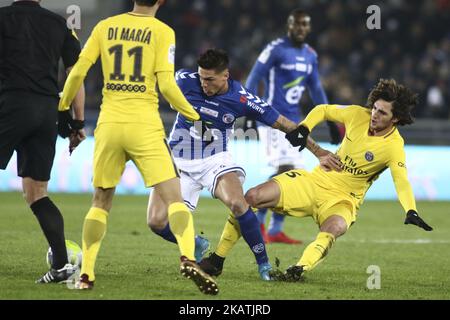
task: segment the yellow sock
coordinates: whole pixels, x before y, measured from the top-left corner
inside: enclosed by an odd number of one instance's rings
[[[190,260],[195,261],[194,253],[195,247],[195,239],[194,241],[195,234],[192,215],[191,213],[184,203],[179,202],[173,203],[169,206],[168,211],[169,226],[177,241],[181,255],[186,257]]]
[[[326,232],[320,232],[317,237],[315,241],[308,245],[304,251],[302,256],[297,264],[303,266],[305,271],[311,270],[319,264],[325,257],[335,241],[335,237],[331,234]]]
[[[225,258],[239,239],[241,236],[240,227],[238,222],[234,216],[230,214],[224,227],[222,234],[215,252],[219,256]]]
[[[82,236],[82,263],[81,274],[87,274],[90,281],[95,281],[95,276],[94,271],[96,259],[100,248],[101,243],[105,235],[107,222],[108,212],[99,208],[91,207],[85,218]]]

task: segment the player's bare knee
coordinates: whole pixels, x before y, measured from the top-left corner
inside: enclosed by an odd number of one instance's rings
[[[233,212],[234,216],[237,217],[243,215],[247,210],[249,206],[243,197],[242,199],[238,198],[240,199],[231,199],[228,204],[229,209]]]
[[[250,188],[245,195],[245,199],[249,205],[253,207],[257,207],[259,201],[258,197],[259,193],[257,188]]]
[[[29,206],[30,206],[36,201],[35,198],[35,197],[31,192],[23,191],[23,195],[22,193],[24,199]]]
[[[25,178],[23,181],[23,196],[28,205],[30,205],[39,200],[47,196],[47,183],[45,182],[35,181],[29,178]]]
[[[114,195],[115,188],[110,188],[106,189],[97,187],[95,190],[92,203],[93,207],[95,207],[100,208],[109,212],[111,210],[113,197]]]
[[[149,228],[154,232],[156,232],[164,229],[166,226],[168,222],[167,218],[163,218],[156,215],[154,215],[150,217],[147,222]]]
[[[325,221],[319,229],[323,232],[327,232],[333,234],[335,238],[341,236],[346,233],[347,229],[348,229],[346,221],[341,217],[337,216],[332,216]]]

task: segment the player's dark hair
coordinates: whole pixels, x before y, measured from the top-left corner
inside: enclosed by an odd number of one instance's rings
[[[394,117],[398,119],[397,125],[402,126],[408,124],[412,124],[414,120],[411,114],[412,109],[418,104],[418,94],[414,93],[408,88],[400,84],[397,84],[394,79],[380,79],[371,91],[368,98],[367,105],[368,108],[372,108],[374,104],[377,100],[382,99],[392,104],[392,112]]]
[[[221,72],[228,68],[229,62],[228,54],[224,50],[218,49],[209,49],[200,56],[197,61],[198,65],[202,68],[208,70],[214,70],[217,72]]]
[[[142,6],[147,6],[151,7],[155,5],[156,4],[158,0],[134,0],[135,3]]]

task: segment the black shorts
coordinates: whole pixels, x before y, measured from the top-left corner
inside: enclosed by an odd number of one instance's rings
[[[36,94],[19,92],[8,92],[0,95],[0,169],[6,169],[15,149],[17,153],[17,166],[18,176],[23,177],[29,177],[38,181],[49,181],[55,153],[55,147],[57,136],[57,113],[58,99],[54,97],[40,95]]]

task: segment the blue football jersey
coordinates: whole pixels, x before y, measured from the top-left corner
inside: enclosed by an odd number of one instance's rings
[[[257,93],[258,84],[260,80],[264,79],[265,89],[264,99],[284,116],[297,123],[301,121],[301,114],[299,108],[299,102],[305,89],[308,88],[311,97],[315,105],[328,103],[325,93],[320,82],[318,71],[318,58],[316,53],[308,44],[304,44],[300,47],[293,46],[291,41],[287,36],[275,40],[268,44],[259,56],[249,75],[246,85],[250,92]]]
[[[198,73],[185,69],[177,71],[175,77],[178,85],[186,98],[200,115],[201,121],[192,122],[188,120],[182,115],[178,113],[169,138],[169,144],[175,157],[187,159],[199,159],[208,157],[220,152],[227,151],[228,142],[230,137],[234,131],[234,124],[237,118],[245,116],[261,122],[269,126],[273,125],[281,114],[274,109],[267,103],[258,97],[250,93],[240,82],[230,79],[228,81],[228,91],[220,95],[208,96],[202,91]],[[206,134],[202,136],[202,121],[206,122],[207,126],[211,129],[209,133],[215,138],[211,141],[211,137]]]

